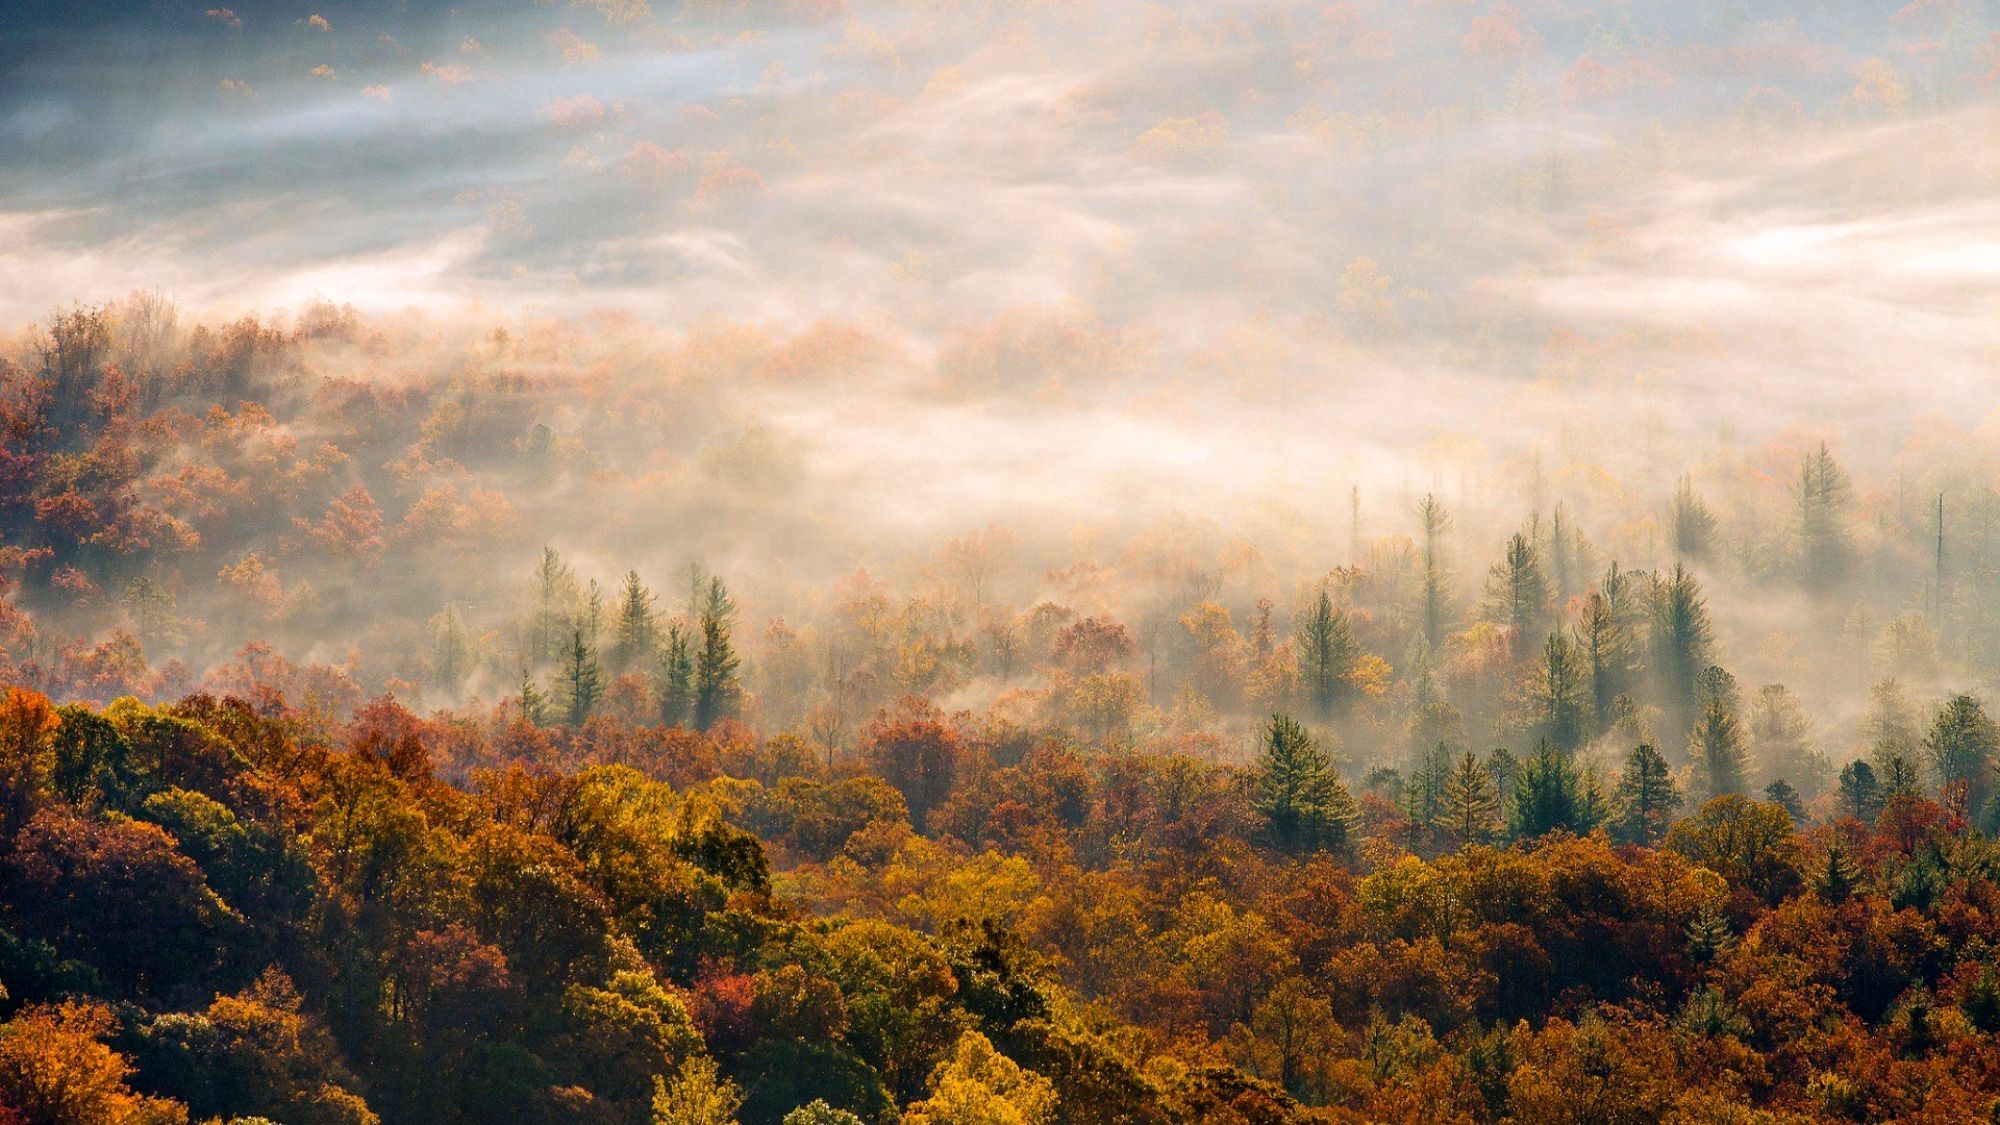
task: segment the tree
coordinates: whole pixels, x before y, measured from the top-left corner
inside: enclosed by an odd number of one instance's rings
[[[1717,524],[1717,518],[1694,490],[1691,477],[1683,475],[1677,484],[1670,515],[1673,548],[1677,558],[1698,562],[1706,560],[1711,555]]]
[[[1529,690],[1531,732],[1535,737],[1546,739],[1559,750],[1570,753],[1587,740],[1591,733],[1589,719],[1591,706],[1587,664],[1565,630],[1559,629],[1549,635],[1536,664]]]
[[[1797,791],[1789,782],[1781,778],[1773,781],[1764,788],[1763,795],[1765,800],[1784,809],[1796,825],[1805,819],[1803,804]]]
[[[1808,795],[1818,794],[1825,785],[1828,766],[1824,756],[1812,744],[1811,723],[1796,695],[1781,684],[1769,684],[1760,689],[1750,720],[1751,743],[1764,776],[1793,783]]]
[[[1615,700],[1626,691],[1633,663],[1631,635],[1605,591],[1599,590],[1591,593],[1585,601],[1577,627],[1577,645],[1581,650],[1588,681],[1592,727],[1602,731],[1611,725]],[[1614,564],[1611,574],[1624,583]]]
[[[721,1077],[715,1060],[705,1055],[694,1055],[682,1062],[670,1081],[663,1077],[655,1077],[651,1119],[654,1125],[736,1125],[736,1112],[744,1100],[735,1084]]]
[[[1914,759],[1920,748],[1920,718],[1917,708],[1910,702],[1899,681],[1891,677],[1876,682],[1870,689],[1870,708],[1863,724],[1863,732],[1868,748],[1870,763],[1878,775],[1886,773],[1886,764],[1892,756]]]
[[[1322,721],[1332,718],[1341,704],[1351,697],[1350,679],[1361,656],[1360,646],[1355,638],[1346,612],[1335,608],[1327,591],[1322,588],[1312,612],[1299,627],[1297,643],[1299,673],[1309,701]]]
[[[1809,592],[1825,593],[1843,581],[1850,552],[1846,522],[1852,492],[1848,479],[1824,442],[1803,458],[1795,489],[1800,549],[1801,579]]]
[[[662,723],[670,727],[684,727],[693,717],[695,694],[694,682],[695,674],[694,661],[688,638],[679,624],[670,626],[664,652],[660,687],[658,693],[659,712]]]
[[[1349,826],[1355,812],[1351,796],[1335,774],[1331,761],[1305,729],[1290,718],[1281,714],[1271,717],[1254,777],[1254,807],[1264,818],[1274,840],[1281,849],[1295,855],[1318,847],[1337,852],[1347,849]]]
[[[1023,1068],[994,1049],[990,1039],[970,1029],[961,1035],[948,1058],[937,1067],[930,1080],[928,1098],[911,1105],[902,1120],[908,1125],[1052,1125],[1057,1119],[1057,1094],[1054,1085],[1040,1074]]]
[[[1822,899],[1834,904],[1844,902],[1860,884],[1863,872],[1851,853],[1849,846],[1839,835],[1834,835],[1829,841],[1825,854],[1813,881],[1813,889]]]
[[[545,720],[545,700],[536,683],[534,673],[524,665],[518,697],[518,702],[520,717],[523,722],[532,725],[538,725]]]
[[[658,626],[653,607],[654,597],[642,584],[635,569],[627,573],[621,591],[617,616],[618,622],[615,646],[613,652],[613,667],[620,672],[650,665],[658,645]]]
[[[1698,582],[1678,563],[1666,579],[1654,578],[1651,594],[1651,622],[1652,662],[1669,731],[1685,730],[1693,723],[1699,713],[1698,681],[1710,662],[1713,636]]]
[[[1946,802],[1962,814],[1984,811],[1991,794],[1996,755],[2000,755],[2000,727],[1985,712],[1977,700],[1967,694],[1954,695],[1939,711],[1923,744]]]
[[[1772,906],[1803,884],[1800,869],[1801,850],[1792,819],[1782,807],[1733,793],[1713,798],[1691,816],[1676,823],[1667,834],[1667,846],[1691,862],[1714,871],[1734,886],[1744,887]]]
[[[1602,818],[1595,781],[1584,773],[1572,758],[1545,740],[1524,764],[1515,785],[1510,821],[1512,832],[1517,838],[1528,839],[1559,830],[1580,834],[1588,833]]]
[[[1420,618],[1423,640],[1427,651],[1436,652],[1449,624],[1449,591],[1443,567],[1441,542],[1443,534],[1450,526],[1450,516],[1434,494],[1426,493],[1418,508],[1422,540],[1422,577]]]
[[[864,733],[862,753],[873,772],[901,792],[908,807],[912,825],[923,829],[932,810],[943,804],[955,786],[963,752],[960,736],[937,709],[918,697],[907,697],[900,701],[896,713],[882,712]]]
[[[553,546],[546,546],[536,573],[536,608],[531,637],[532,659],[537,662],[559,658],[577,613],[581,592],[574,573]]]
[[[0,1118],[39,1125],[184,1125],[188,1118],[186,1107],[176,1102],[138,1095],[125,1082],[133,1069],[128,1060],[105,1044],[117,1025],[109,1009],[93,1003],[71,1002],[55,1006],[28,1006],[0,1027]]]
[[[697,728],[706,731],[718,721],[735,715],[740,691],[738,676],[740,661],[730,642],[730,624],[734,614],[734,604],[719,578],[711,578],[700,617],[701,645],[694,667],[694,721]]]
[[[1614,837],[1624,843],[1652,846],[1664,837],[1682,798],[1665,758],[1651,744],[1640,744],[1628,755],[1614,792],[1611,830]]]
[[[584,628],[580,624],[572,628],[570,640],[560,672],[559,694],[570,727],[581,727],[595,709],[602,694],[602,675],[595,655],[587,641]]]
[[[1839,776],[1838,789],[1838,807],[1842,815],[1871,824],[1881,810],[1883,802],[1881,788],[1873,769],[1866,761],[1856,759],[1843,768]]]
[[[1459,757],[1445,780],[1443,798],[1446,827],[1463,844],[1483,843],[1491,837],[1498,827],[1502,804],[1499,789],[1492,775],[1474,752],[1467,751]]]
[[[1736,691],[1733,678],[1720,668],[1711,666],[1703,678],[1701,714],[1689,733],[1688,752],[1701,792],[1709,797],[1743,792],[1748,785],[1747,772],[1748,759],[1740,726],[1735,713]]]
[[[1487,583],[1488,611],[1493,620],[1507,629],[1511,652],[1518,658],[1529,638],[1543,634],[1549,618],[1550,591],[1541,567],[1537,550],[1525,535],[1517,533],[1509,539],[1503,559],[1492,567]]]

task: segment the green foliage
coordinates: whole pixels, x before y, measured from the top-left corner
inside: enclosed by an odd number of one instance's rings
[[[1354,809],[1351,797],[1335,773],[1331,761],[1305,729],[1285,715],[1274,715],[1266,729],[1256,772],[1254,805],[1278,846],[1294,855],[1319,848],[1340,853],[1348,848]]]
[[[1510,813],[1510,830],[1517,839],[1529,839],[1559,830],[1577,834],[1588,833],[1604,818],[1595,781],[1570,757],[1545,740],[1524,764],[1515,785]]]

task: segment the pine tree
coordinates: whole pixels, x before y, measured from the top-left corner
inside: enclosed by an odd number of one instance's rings
[[[621,672],[649,665],[653,660],[658,644],[658,625],[653,608],[654,596],[643,586],[637,571],[628,571],[621,591],[616,641],[613,653],[613,667]]]
[[[1405,814],[1412,823],[1427,830],[1437,829],[1443,825],[1446,811],[1445,789],[1454,763],[1449,747],[1442,743],[1436,743],[1419,755],[1402,788],[1401,803]]]
[[[1824,443],[1803,459],[1796,487],[1801,558],[1801,577],[1808,591],[1819,593],[1831,590],[1844,579],[1850,550],[1846,523],[1851,494],[1850,482]]]
[[[1764,800],[1782,807],[1795,824],[1802,822],[1805,818],[1803,804],[1797,791],[1786,779],[1780,778],[1773,781],[1763,789]]]
[[[1610,826],[1614,838],[1626,843],[1653,846],[1663,839],[1682,798],[1667,762],[1654,746],[1641,743],[1628,755],[1613,795],[1614,817]]]
[[[1558,502],[1551,520],[1549,545],[1550,577],[1555,598],[1558,603],[1564,603],[1583,586],[1583,573],[1591,548],[1584,536],[1567,518],[1564,506]]]
[[[1510,808],[1512,799],[1521,770],[1521,763],[1514,753],[1504,746],[1494,748],[1487,756],[1485,766],[1495,782],[1504,810]]]
[[[1517,533],[1509,541],[1503,559],[1491,568],[1487,585],[1488,611],[1493,620],[1507,628],[1513,654],[1519,657],[1534,636],[1543,635],[1550,615],[1550,591],[1535,548],[1525,535]]]
[[[1874,771],[1867,761],[1856,760],[1849,763],[1840,773],[1838,787],[1839,808],[1842,815],[1872,824],[1882,808],[1881,788]]]
[[[737,678],[740,662],[730,642],[730,623],[734,613],[734,606],[720,578],[711,578],[699,621],[702,642],[694,666],[694,719],[697,729],[710,730],[717,721],[735,716],[740,690]]]
[[[1329,757],[1316,746],[1308,731],[1286,715],[1274,715],[1267,729],[1255,776],[1254,808],[1265,820],[1275,844],[1287,853],[1298,854],[1317,848],[1340,852],[1347,850],[1354,807],[1351,797],[1336,775]]]
[[[1698,562],[1708,559],[1712,551],[1717,522],[1716,518],[1693,488],[1691,477],[1684,475],[1677,484],[1671,511],[1671,521],[1673,548],[1677,558]]]
[[[1919,713],[1895,678],[1883,678],[1870,688],[1870,709],[1863,725],[1864,736],[1869,748],[1869,760],[1878,776],[1887,774],[1886,764],[1890,758],[1898,755],[1913,761],[1920,749]]]
[[[595,578],[588,581],[578,617],[583,629],[586,642],[594,652],[599,648],[605,614],[605,602],[602,590]]]
[[[536,590],[537,602],[531,637],[532,659],[537,662],[560,658],[577,606],[580,594],[574,574],[553,546],[546,546],[536,576]]]
[[[1613,706],[1618,696],[1624,692],[1630,667],[1630,639],[1613,613],[1610,602],[1601,591],[1593,591],[1586,600],[1577,627],[1578,639],[1590,687],[1590,702],[1592,726],[1599,731],[1608,728],[1613,720]]]
[[[1861,872],[1844,841],[1837,834],[1830,842],[1824,859],[1813,881],[1814,890],[1824,900],[1833,904],[1843,903],[1860,883]]]
[[[660,717],[663,724],[670,727],[686,726],[693,716],[694,702],[694,662],[688,638],[679,624],[670,626],[664,654],[661,682],[658,694]]]
[[[1690,954],[1697,961],[1706,962],[1727,951],[1735,945],[1735,938],[1730,929],[1727,919],[1714,903],[1704,903],[1684,930]]]
[[[1959,694],[1951,698],[1939,712],[1923,745],[1930,757],[1932,768],[1947,802],[1961,814],[1983,811],[1991,794],[1996,755],[2000,755],[2000,726],[1987,716],[1979,702],[1969,695]]]
[[[1712,666],[1703,677],[1701,713],[1689,734],[1688,755],[1694,766],[1703,798],[1744,792],[1747,786],[1748,758],[1739,721],[1736,716],[1736,691],[1733,678],[1721,669]]]
[[[1450,524],[1450,517],[1435,495],[1427,493],[1419,505],[1418,511],[1422,536],[1422,582],[1420,615],[1423,642],[1428,651],[1435,652],[1441,644],[1449,623],[1449,594],[1442,556],[1442,536]]]
[[[1752,712],[1749,731],[1756,758],[1764,775],[1796,782],[1805,794],[1817,794],[1824,788],[1829,767],[1824,756],[1813,747],[1811,724],[1798,697],[1782,685],[1772,684],[1761,688]]]
[[[1549,635],[1535,668],[1529,694],[1534,733],[1564,752],[1573,751],[1591,737],[1590,710],[1590,686],[1587,681],[1588,666],[1565,630],[1559,629]]]
[[[1299,675],[1308,700],[1321,722],[1330,719],[1347,699],[1350,689],[1349,677],[1360,656],[1360,647],[1355,638],[1346,611],[1335,608],[1327,591],[1322,588],[1312,611],[1301,624],[1296,641]]]
[[[585,628],[580,624],[572,628],[569,647],[560,673],[560,695],[570,727],[581,727],[594,710],[602,694],[602,678],[597,660],[587,641]]]
[[[522,721],[532,725],[539,725],[545,719],[545,705],[543,697],[536,685],[532,671],[524,666],[519,694],[519,708]]]
[[[1445,780],[1443,795],[1446,827],[1461,844],[1482,843],[1491,838],[1498,825],[1501,803],[1500,793],[1492,775],[1473,752],[1468,751],[1460,756]]]
[[[1666,730],[1687,730],[1699,713],[1698,680],[1710,663],[1712,639],[1706,608],[1697,581],[1678,563],[1667,578],[1653,580],[1651,621],[1652,665],[1659,684],[1661,703],[1666,713]]]
[[[1560,829],[1581,835],[1587,833],[1602,819],[1595,784],[1579,767],[1574,760],[1544,740],[1523,766],[1515,785],[1510,826],[1516,838],[1529,839]]]

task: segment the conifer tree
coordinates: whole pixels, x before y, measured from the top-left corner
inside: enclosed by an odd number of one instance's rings
[[[701,646],[694,665],[694,721],[697,728],[706,732],[718,721],[736,715],[740,690],[738,679],[740,660],[730,642],[730,626],[735,607],[720,578],[711,578],[700,616]]]
[[[1550,591],[1535,547],[1525,534],[1516,533],[1509,541],[1503,558],[1491,568],[1487,585],[1488,613],[1493,620],[1507,629],[1512,652],[1517,657],[1523,656],[1533,637],[1543,635],[1549,619]]]
[[[1339,780],[1327,755],[1318,748],[1310,734],[1290,717],[1274,714],[1267,728],[1255,776],[1254,808],[1264,819],[1278,848],[1294,855],[1318,848],[1339,852],[1347,850],[1354,805],[1344,785]]]
[[[1815,795],[1825,787],[1829,767],[1824,756],[1812,744],[1811,724],[1799,699],[1783,685],[1769,684],[1760,690],[1751,714],[1749,733],[1756,760],[1764,776],[1784,779],[1797,785],[1804,794]]]
[[[1691,477],[1683,475],[1677,484],[1670,516],[1673,547],[1677,559],[1700,562],[1707,560],[1711,555],[1717,523],[1716,517],[1694,490]]]
[[[524,665],[518,699],[521,720],[532,725],[539,725],[545,719],[545,704],[544,699],[536,684],[532,671]]]
[[[1610,827],[1614,838],[1626,843],[1653,846],[1663,839],[1682,798],[1667,762],[1654,746],[1641,743],[1628,755],[1613,794],[1613,819]]]
[[[1699,678],[1711,664],[1712,635],[1705,604],[1697,581],[1678,563],[1666,578],[1654,578],[1651,594],[1651,627],[1652,667],[1657,678],[1661,704],[1666,713],[1667,731],[1686,730],[1695,721],[1700,711]]]
[[[560,696],[570,727],[581,727],[595,709],[602,693],[602,675],[595,655],[588,643],[585,628],[580,623],[572,628],[570,642],[560,674]]]
[[[1317,718],[1324,721],[1333,717],[1347,698],[1351,689],[1348,679],[1361,653],[1345,611],[1334,607],[1328,591],[1322,589],[1312,610],[1301,624],[1296,639],[1297,657],[1300,681]]]
[[[531,636],[532,657],[535,662],[560,659],[580,595],[575,575],[554,547],[546,545],[536,575],[536,607]]]
[[[1805,817],[1803,805],[1798,792],[1787,780],[1780,778],[1768,784],[1763,791],[1764,800],[1782,807],[1795,824],[1803,821]]]
[[[1836,905],[1847,900],[1860,882],[1862,873],[1847,844],[1838,834],[1830,840],[1825,856],[1813,881],[1813,889],[1823,900]]]
[[[1991,793],[1996,755],[2000,755],[2000,724],[1995,723],[1972,696],[1961,694],[1953,696],[1940,710],[1923,744],[1945,801],[1962,814],[1983,812]]]
[[[1804,457],[1796,485],[1796,495],[1801,558],[1801,579],[1808,590],[1819,594],[1835,588],[1844,579],[1850,550],[1846,521],[1852,490],[1848,478],[1831,454],[1826,443]]]
[[[693,718],[695,694],[694,685],[694,661],[689,639],[681,626],[677,623],[670,626],[663,656],[663,664],[658,698],[661,723],[670,727],[686,726]]]
[[[1529,694],[1534,733],[1567,754],[1581,745],[1593,734],[1590,719],[1591,698],[1587,664],[1565,630],[1559,629],[1549,635],[1535,666]]]
[[[1423,642],[1428,652],[1437,651],[1449,626],[1449,589],[1442,556],[1442,538],[1450,523],[1450,516],[1434,494],[1427,493],[1419,505],[1418,511],[1421,531],[1422,562],[1420,619]]]
[[[652,663],[658,643],[658,625],[653,608],[654,596],[643,586],[637,571],[628,571],[621,591],[616,641],[613,652],[613,667],[622,672]]]
[[[1881,787],[1874,770],[1867,761],[1857,760],[1849,763],[1840,773],[1838,787],[1838,806],[1842,815],[1871,824],[1882,809]]]
[[[1581,835],[1587,833],[1600,822],[1601,814],[1595,783],[1572,758],[1544,740],[1522,767],[1513,796],[1510,828],[1517,839],[1529,839],[1560,829]]]
[[[1467,751],[1459,757],[1447,776],[1443,791],[1445,826],[1461,844],[1485,843],[1497,828],[1502,805],[1499,790],[1492,775],[1474,752]]]
[[[1718,667],[1711,666],[1702,678],[1700,715],[1689,733],[1688,758],[1693,763],[1700,793],[1706,798],[1745,792],[1748,784],[1748,757],[1740,724],[1736,714],[1737,692],[1733,677]]]

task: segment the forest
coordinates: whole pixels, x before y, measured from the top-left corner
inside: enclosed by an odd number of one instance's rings
[[[0,1125],[1337,1125],[1784,1125],[2000,1122],[2000,14],[1980,0],[1683,0],[0,0]]]

